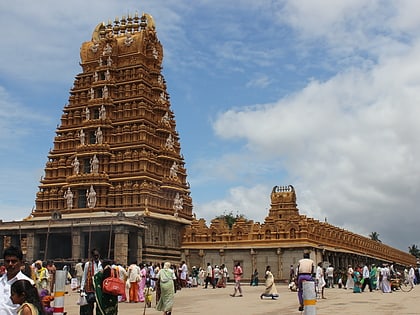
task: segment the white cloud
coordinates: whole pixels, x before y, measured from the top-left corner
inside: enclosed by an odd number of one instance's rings
[[[214,123],[215,133],[226,140],[244,140],[251,154],[273,160],[283,159],[291,179],[298,179],[297,183],[290,182],[296,187],[301,211],[318,219],[328,218],[330,223],[368,234],[374,230],[392,242],[388,231],[384,231],[385,226],[395,224],[395,215],[403,213],[405,217],[415,217],[420,196],[414,187],[420,187],[420,166],[417,162],[420,158],[420,152],[417,136],[420,132],[418,120],[420,116],[420,66],[418,62],[420,55],[420,44],[416,43],[404,55],[379,57],[380,62],[370,68],[352,68],[338,74],[324,82],[312,81],[302,90],[273,104],[259,105],[252,107],[231,109],[222,114]],[[413,231],[417,226],[414,221],[406,220],[406,228]]]
[[[257,184],[256,186],[250,187],[239,186],[229,189],[228,194],[223,200],[214,200],[208,203],[202,204],[198,204],[194,207],[199,210],[199,217],[205,218],[208,225],[211,223],[211,220],[220,215],[231,212],[235,215],[244,215],[251,220],[263,222],[264,218],[268,215],[268,210],[270,206],[270,196],[271,188],[261,184]]]

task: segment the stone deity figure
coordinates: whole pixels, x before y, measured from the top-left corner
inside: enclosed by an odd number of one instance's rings
[[[92,42],[95,43],[91,46],[91,50],[94,54],[95,53],[97,52],[99,47],[99,43],[95,40]]]
[[[87,204],[88,208],[94,208],[96,205],[96,193],[93,187],[93,185],[91,185],[89,191],[88,189],[86,194],[87,200]]]
[[[166,141],[165,146],[166,149],[173,150],[174,146],[174,142],[171,134],[170,133]]]
[[[98,74],[95,70],[94,75],[94,82],[97,82],[98,80]]]
[[[94,99],[95,95],[94,90],[92,87],[90,90],[90,99]]]
[[[108,98],[109,95],[107,86],[104,86],[103,89],[103,98]]]
[[[96,144],[102,144],[103,142],[103,133],[99,126],[95,132],[96,142]]]
[[[73,173],[76,175],[78,175],[80,171],[80,162],[78,160],[77,155],[72,162],[73,169]]]
[[[90,172],[93,174],[98,174],[99,172],[99,161],[96,155],[96,154],[91,158],[90,163]]]
[[[134,40],[130,33],[128,33],[126,38],[124,42],[125,46],[130,47]]]
[[[177,178],[178,164],[177,165],[176,161],[174,161],[170,169],[170,176],[168,177],[173,178]]]
[[[107,66],[111,67],[112,65],[112,58],[109,56],[107,59]]]
[[[64,196],[65,201],[66,199],[67,209],[69,210],[73,208],[73,194],[69,186],[68,189],[65,191]]]
[[[154,59],[157,59],[159,55],[159,54],[156,48],[154,46],[153,48],[153,52],[152,52]]]
[[[110,73],[109,69],[107,69],[105,75],[105,80],[109,81],[110,79]]]
[[[86,107],[85,110],[85,114],[86,120],[90,120],[90,111],[88,107]]]
[[[174,216],[176,216],[177,217],[179,212],[183,209],[183,198],[181,197],[180,196],[178,192],[175,197],[173,206],[174,212]]]
[[[79,133],[80,144],[83,145],[85,145],[86,136],[82,128]]]
[[[104,55],[108,55],[112,53],[112,46],[108,43],[107,43],[103,51],[103,55],[106,56]]]
[[[99,119],[103,120],[106,119],[106,110],[104,105],[101,105],[100,109],[99,110]]]
[[[170,123],[169,113],[167,111],[165,114],[161,119],[162,123],[166,125],[169,125]]]

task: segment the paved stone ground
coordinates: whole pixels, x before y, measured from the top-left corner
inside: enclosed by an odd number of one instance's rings
[[[280,296],[278,300],[265,299],[261,301],[260,296],[265,286],[252,287],[243,284],[243,297],[232,297],[228,294],[233,293],[233,285],[229,284],[227,288],[221,289],[186,288],[176,293],[174,305],[172,314],[229,315],[274,315],[305,314],[298,311],[297,293],[290,291],[285,284],[276,284]],[[375,291],[371,293],[367,290],[362,294],[353,293],[349,290],[335,288],[325,289],[326,300],[317,300],[316,309],[316,315],[338,314],[343,315],[360,315],[364,314],[375,315],[420,315],[420,286],[416,286],[411,292],[396,292],[384,294],[379,291]],[[154,309],[155,301],[153,301],[152,308],[144,308],[144,303],[119,303],[119,315],[163,315]],[[65,310],[68,315],[79,315],[77,303],[78,293],[70,292],[65,297]]]

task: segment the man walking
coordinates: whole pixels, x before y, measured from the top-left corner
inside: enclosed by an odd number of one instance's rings
[[[326,269],[327,279],[327,287],[330,288],[334,288],[334,267],[332,265],[328,265],[330,266]]]
[[[363,293],[366,286],[367,284],[369,288],[370,293],[371,291],[372,293],[372,286],[370,276],[370,271],[367,265],[368,264],[365,264],[362,271],[363,283],[361,289],[361,290]]]
[[[242,292],[240,281],[241,281],[241,277],[243,273],[243,271],[240,265],[240,262],[236,262],[238,263],[234,266],[233,275],[234,273],[234,280],[235,282],[234,293],[230,295],[233,297],[235,297],[237,292],[239,292],[239,297],[243,297]]]
[[[305,310],[304,309],[303,298],[303,282],[306,281],[313,281],[313,279],[312,275],[314,272],[314,261],[310,259],[310,257],[309,253],[304,253],[303,258],[304,259],[299,260],[297,271],[298,277],[298,295],[299,305],[300,305],[298,310],[301,311]]]
[[[205,288],[209,287],[208,286],[208,283],[211,283],[214,289],[215,287],[214,283],[212,279],[213,275],[213,269],[210,263],[207,263],[206,275],[205,282]]]
[[[91,251],[91,260],[86,262],[84,267],[84,271],[81,282],[81,294],[87,294],[87,298],[88,304],[86,305],[80,306],[80,315],[93,315],[94,311],[95,299],[95,290],[93,282],[93,276],[98,272],[103,270],[102,263],[99,252],[96,248]]]

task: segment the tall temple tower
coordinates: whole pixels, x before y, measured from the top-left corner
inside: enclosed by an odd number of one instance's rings
[[[45,254],[46,258],[76,258],[87,257],[90,248],[100,248],[102,256],[109,256],[123,263],[145,261],[180,260],[181,230],[192,221],[192,201],[175,121],[162,71],[163,48],[157,37],[154,20],[150,15],[144,14],[140,17],[136,14],[107,24],[101,23],[95,28],[91,40],[82,44],[80,53],[82,72],[76,76],[70,95],[68,103],[64,108],[60,124],[57,128],[53,149],[49,152],[44,176],[41,180],[36,199],[36,206],[27,222],[35,222],[40,229],[29,233],[28,250]],[[63,244],[69,243],[68,249],[62,249]]]

